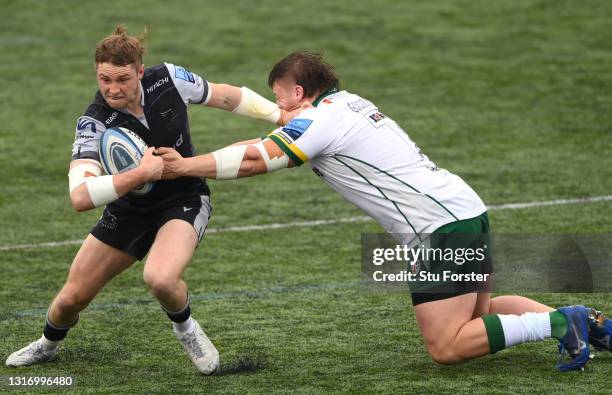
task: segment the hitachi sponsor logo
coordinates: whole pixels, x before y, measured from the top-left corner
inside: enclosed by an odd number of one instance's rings
[[[151,93],[160,86],[168,82],[168,77],[164,77],[156,82],[151,86],[146,89],[147,93]]]
[[[117,117],[118,113],[117,111],[114,111],[109,118],[106,119],[105,124],[109,124]]]

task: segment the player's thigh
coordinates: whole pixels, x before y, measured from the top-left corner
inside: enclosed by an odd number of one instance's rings
[[[455,296],[449,298],[422,303],[415,306],[415,314],[420,330],[428,349],[450,346],[463,326],[467,323],[472,320],[477,301],[477,293],[466,293],[466,294]]]
[[[174,219],[165,223],[159,230],[152,246],[149,252],[145,266],[145,278],[150,277],[163,277],[169,279],[179,279],[188,263],[191,259],[198,243],[198,237],[196,231],[190,223],[179,219]]]
[[[166,210],[161,216],[160,224],[162,224],[157,233],[148,255],[144,271],[145,281],[155,278],[171,281],[179,279],[190,260],[200,241],[203,237],[209,221],[212,209],[209,196],[200,196],[195,199],[177,205]]]
[[[135,262],[136,258],[97,239],[90,234],[85,240],[74,259],[69,272],[65,287],[63,288],[67,289],[78,290],[79,293],[85,297],[89,296],[93,297],[114,277],[126,269]]]

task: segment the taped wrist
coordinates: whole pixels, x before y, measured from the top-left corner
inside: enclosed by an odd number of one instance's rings
[[[270,172],[289,167],[288,166],[288,162],[289,158],[284,152],[282,156],[271,159],[268,154],[267,150],[263,144],[263,141],[260,142],[253,144],[260,152],[266,164],[267,172]]]
[[[240,167],[243,160],[247,145],[237,145],[235,146],[229,146],[216,151],[212,153],[216,163],[216,179],[233,179],[237,178]]]
[[[279,120],[281,116],[281,109],[274,103],[261,96],[247,87],[241,87],[242,96],[239,105],[232,111],[235,113],[247,117],[264,120],[276,124]]]
[[[91,199],[95,207],[101,206],[116,200],[119,198],[113,183],[113,175],[103,175],[105,176],[87,177],[85,182]]]

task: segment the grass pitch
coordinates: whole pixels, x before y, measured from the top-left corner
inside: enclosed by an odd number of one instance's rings
[[[96,92],[92,53],[95,43],[123,21],[135,34],[147,24],[151,47],[144,61],[150,65],[166,61],[182,65],[214,82],[245,85],[272,98],[265,79],[273,63],[294,49],[322,50],[338,70],[343,87],[375,102],[383,112],[395,119],[435,163],[462,176],[490,204],[608,195],[612,189],[612,78],[612,48],[609,21],[612,5],[603,1],[518,1],[360,2],[262,1],[258,2],[184,1],[106,2],[102,5],[70,1],[46,2],[1,0],[0,89],[0,151],[0,246],[83,239],[100,214],[99,209],[78,215],[69,208],[66,176],[76,120]],[[423,346],[407,294],[367,292],[360,285],[360,233],[381,231],[372,221],[311,227],[208,234],[185,274],[192,296],[194,313],[220,351],[223,371],[217,377],[199,377],[173,337],[171,326],[143,285],[141,262],[122,274],[95,299],[65,342],[56,362],[27,369],[0,368],[0,376],[73,375],[76,393],[298,392],[405,393],[610,392],[611,354],[599,354],[585,372],[556,373],[556,344],[552,341],[521,346],[458,366],[439,366],[430,361]],[[303,167],[258,178],[227,182],[212,182],[214,211],[211,228],[353,217],[360,214]],[[0,251],[0,319],[3,331],[0,353],[3,358],[40,335],[47,305],[61,286],[78,245]],[[611,233],[611,202],[491,211],[492,231],[500,233]],[[271,130],[271,126],[212,109],[191,108],[191,127],[196,149],[203,152]],[[612,297],[608,294],[528,294],[550,305],[590,304],[612,314]]]

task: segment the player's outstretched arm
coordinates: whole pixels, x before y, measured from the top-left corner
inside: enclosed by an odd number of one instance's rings
[[[145,153],[138,167],[123,173],[114,175],[102,175],[102,168],[100,163],[94,160],[82,159],[72,161],[70,165],[69,178],[70,198],[73,208],[79,212],[84,211],[107,204],[126,194],[133,189],[146,182],[159,180],[162,176],[163,166],[163,160],[159,157],[153,155],[154,148],[150,147]]]
[[[240,88],[227,84],[222,84],[208,83],[211,91],[209,99],[205,103],[205,105],[230,111],[238,115],[256,119],[264,120],[281,126],[286,124],[299,112],[299,108],[292,109],[287,111],[279,108],[278,105],[268,100],[245,86]]]
[[[290,158],[269,138],[252,144],[232,145],[210,153],[189,158],[183,158],[175,149],[163,147],[156,149],[155,154],[160,155],[164,161],[164,168],[163,179],[172,179],[184,176],[224,179],[231,179],[247,177],[274,171],[294,165]]]

